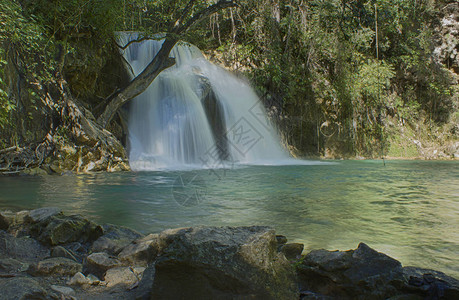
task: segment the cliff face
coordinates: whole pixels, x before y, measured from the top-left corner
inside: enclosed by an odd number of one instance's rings
[[[457,75],[459,74],[459,4],[455,1],[451,1],[441,9],[438,18],[438,24],[435,29],[436,33],[434,38],[436,46],[434,52],[436,59]]]
[[[15,109],[10,112],[8,122],[5,127],[0,127],[1,149],[7,148],[0,156],[0,171],[10,173],[32,168],[36,172],[61,173],[67,170],[79,172],[109,170],[124,170],[129,169],[124,148],[121,142],[125,140],[125,122],[121,111],[107,130],[98,127],[94,118],[104,107],[106,99],[119,88],[129,82],[129,75],[115,42],[99,41],[88,38],[73,40],[71,44],[72,49],[61,49],[56,52],[58,56],[65,52],[58,60],[61,60],[61,68],[44,80],[28,66],[20,47],[11,44],[7,50],[8,59],[4,73],[8,88],[8,96],[15,105]]]

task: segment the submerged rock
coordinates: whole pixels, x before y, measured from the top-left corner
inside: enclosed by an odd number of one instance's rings
[[[152,298],[163,299],[233,299],[237,298],[258,299],[297,299],[298,295],[294,270],[282,254],[277,253],[277,244],[274,231],[267,227],[199,227],[170,230],[166,230],[160,234],[160,254],[155,263],[155,275],[152,294]]]

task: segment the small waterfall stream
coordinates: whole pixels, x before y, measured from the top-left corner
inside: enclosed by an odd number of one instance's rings
[[[269,122],[262,104],[250,86],[227,71],[208,62],[203,56],[197,47],[182,43],[176,45],[170,55],[176,59],[176,65],[162,72],[144,93],[132,100],[130,108],[129,129],[129,157],[132,170],[184,169],[189,168],[226,168],[239,164],[282,164],[291,161],[289,154],[282,146],[274,128]],[[134,76],[138,75],[154,57],[162,45],[162,41],[146,40],[139,43],[133,43],[122,53],[133,69]],[[125,43],[136,36],[136,34],[122,34],[121,38]]]

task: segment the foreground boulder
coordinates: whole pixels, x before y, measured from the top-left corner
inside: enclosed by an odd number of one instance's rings
[[[330,297],[344,299],[459,299],[459,285],[456,280],[439,272],[409,267],[403,268],[400,262],[382,253],[376,251],[365,244],[361,242],[356,250],[342,251],[315,250],[304,256],[303,261],[296,267],[299,279],[299,285],[303,299],[326,299]]]
[[[0,289],[1,293],[0,298],[7,300],[17,300],[40,299],[49,299],[47,292],[41,286],[37,281],[31,278],[20,277],[18,278],[7,278],[0,281]]]
[[[155,275],[152,294],[152,299],[298,299],[298,293],[296,283],[296,276],[293,268],[282,254],[277,252],[277,243],[274,230],[267,227],[203,227],[166,230],[160,234],[160,253],[155,263]]]
[[[303,244],[288,243],[287,237],[274,234],[274,230],[268,227],[201,227],[167,230],[157,234],[143,235],[130,229],[113,225],[98,225],[80,216],[67,216],[55,207],[29,211],[13,212],[0,212],[0,259],[0,299],[226,299],[388,299],[392,300],[413,299],[459,299],[459,281],[440,272],[412,267],[404,267],[396,260],[361,243],[356,250],[340,251],[315,250],[302,256]]]

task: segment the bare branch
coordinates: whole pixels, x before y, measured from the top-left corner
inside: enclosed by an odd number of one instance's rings
[[[174,27],[172,31],[172,32],[176,34],[180,34],[185,32],[187,31],[194,25],[204,18],[213,14],[221,10],[230,7],[234,7],[238,5],[234,2],[230,0],[221,0],[215,4],[208,7],[196,13],[187,23],[182,26]]]

